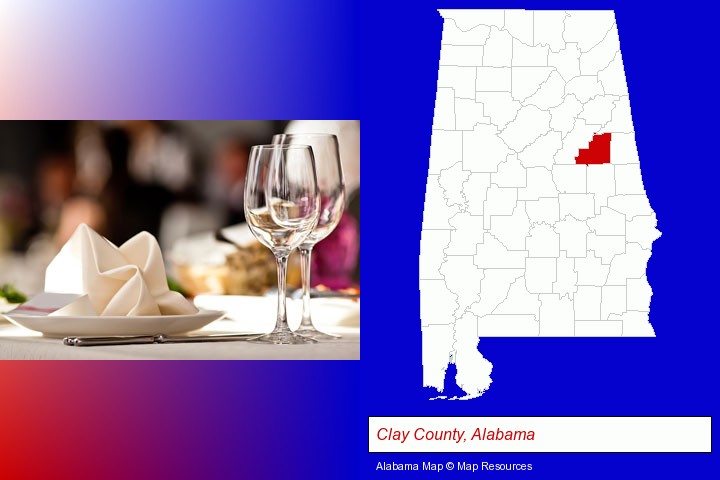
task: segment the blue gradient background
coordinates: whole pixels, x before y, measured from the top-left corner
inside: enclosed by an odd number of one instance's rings
[[[360,31],[354,2],[294,2],[277,0],[243,1],[132,0],[99,2],[91,0],[42,1],[2,0],[0,4],[0,57],[2,72],[0,107],[4,118],[73,118],[250,119],[303,118],[327,112],[357,113],[359,78],[358,51]]]
[[[0,478],[424,478],[428,475],[374,471],[377,461],[454,460],[533,463],[533,473],[498,474],[503,477],[564,478],[717,477],[718,455],[369,455],[367,451],[367,415],[714,415],[718,410],[716,340],[719,334],[715,308],[717,258],[710,232],[715,218],[718,167],[710,145],[716,136],[716,78],[707,71],[715,55],[717,7],[685,2],[680,7],[652,8],[629,2],[352,2],[321,0],[298,2],[79,1],[51,2],[0,0],[0,116],[8,118],[157,118],[162,119],[361,118],[364,184],[362,361],[353,362],[0,362]],[[645,184],[664,236],[655,244],[648,272],[654,291],[651,319],[659,337],[655,339],[482,339],[479,350],[494,363],[492,388],[481,398],[470,402],[428,402],[432,392],[422,388],[418,281],[418,252],[442,24],[436,8],[595,8],[616,10]],[[450,369],[447,393],[455,393]]]

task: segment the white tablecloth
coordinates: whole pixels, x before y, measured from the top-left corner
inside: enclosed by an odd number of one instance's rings
[[[264,360],[281,359],[304,360],[317,359],[358,360],[360,355],[359,340],[359,328],[345,327],[325,328],[328,332],[342,334],[342,339],[319,343],[300,345],[275,345],[253,344],[242,341],[205,343],[133,345],[90,347],[72,347],[63,345],[62,340],[46,338],[0,319],[0,359],[28,360],[33,359],[62,360],[115,360],[226,359],[251,359]],[[247,331],[238,322],[227,320],[220,320],[197,332],[203,334],[241,332]]]

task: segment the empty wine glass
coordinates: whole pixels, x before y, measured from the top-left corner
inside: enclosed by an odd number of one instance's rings
[[[315,166],[312,149],[306,145],[261,145],[252,147],[250,152],[244,198],[247,222],[253,235],[264,245],[271,249],[276,258],[278,273],[278,304],[276,326],[271,333],[249,340],[256,343],[289,344],[316,343],[313,339],[293,333],[288,326],[286,311],[286,277],[287,261],[291,251],[303,242],[317,224],[319,216],[319,199]]]
[[[310,274],[312,250],[315,244],[328,236],[336,227],[343,213],[345,200],[345,189],[343,172],[339,154],[338,141],[336,135],[326,134],[281,134],[274,136],[272,143],[282,145],[308,145],[312,147],[316,168],[320,201],[319,219],[317,225],[299,246],[301,257],[301,268],[303,295],[302,321],[295,333],[317,339],[334,339],[340,336],[322,332],[316,329],[312,322],[310,305]]]

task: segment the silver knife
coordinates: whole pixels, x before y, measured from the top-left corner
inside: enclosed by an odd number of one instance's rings
[[[247,340],[258,337],[263,334],[257,333],[251,334],[229,334],[207,335],[185,336],[170,336],[163,334],[131,336],[91,337],[65,337],[63,340],[64,345],[71,346],[101,346],[118,345],[141,344],[187,343],[204,342],[231,341],[238,341]]]

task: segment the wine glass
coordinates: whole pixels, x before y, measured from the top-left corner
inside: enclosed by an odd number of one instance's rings
[[[310,301],[310,274],[312,250],[315,244],[328,236],[336,227],[343,213],[345,200],[345,190],[343,172],[339,154],[338,141],[336,135],[326,134],[281,134],[274,136],[273,143],[283,145],[308,145],[312,147],[316,168],[320,201],[319,219],[317,225],[299,246],[301,257],[301,268],[303,295],[302,321],[295,333],[316,339],[334,339],[340,336],[321,332],[314,327],[311,316]]]
[[[288,326],[286,311],[286,273],[288,257],[293,249],[298,247],[312,231],[318,222],[319,214],[319,199],[314,159],[312,149],[306,145],[260,145],[251,147],[244,195],[246,219],[252,233],[261,243],[271,249],[276,258],[278,271],[278,298],[277,319],[275,328],[271,333],[249,340],[256,343],[289,344],[316,343],[313,339],[293,333]]]

